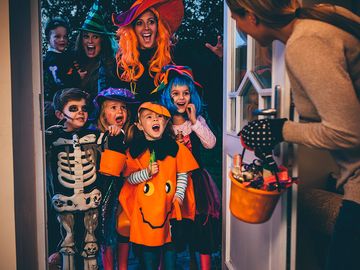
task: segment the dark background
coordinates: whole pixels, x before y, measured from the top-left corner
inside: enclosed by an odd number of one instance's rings
[[[179,40],[174,51],[175,64],[189,66],[193,69],[195,80],[202,84],[204,88],[204,103],[207,104],[205,112],[209,115],[208,120],[212,128],[220,132],[222,125],[222,64],[221,60],[205,47],[205,43],[216,44],[218,35],[222,36],[223,30],[223,0],[184,0],[185,12],[184,18],[181,25],[176,33]],[[41,7],[42,39],[42,51],[44,55],[47,49],[47,44],[43,30],[49,17],[58,16],[64,16],[68,18],[71,28],[69,49],[73,47],[79,29],[82,25],[84,20],[94,1],[85,0],[41,0]],[[117,29],[111,22],[111,15],[115,12],[126,11],[132,4],[135,0],[100,0],[107,29],[115,33]]]
[[[222,35],[223,29],[223,0],[184,0],[185,12],[184,18],[182,24],[176,33],[179,37],[179,41],[186,40],[191,40],[196,41],[199,45],[206,41],[216,42],[217,35]],[[41,15],[43,29],[46,22],[49,17],[58,15],[67,17],[70,23],[73,33],[70,38],[71,44],[73,44],[77,30],[81,27],[86,15],[93,3],[91,0],[41,0]],[[114,32],[118,29],[111,23],[111,14],[127,10],[135,0],[101,0],[100,3],[102,7],[104,16],[108,30]],[[46,42],[43,42],[43,51],[45,54],[46,48]],[[43,34],[43,41],[45,41],[44,36]]]

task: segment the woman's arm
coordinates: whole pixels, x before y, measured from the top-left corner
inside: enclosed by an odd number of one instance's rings
[[[301,108],[305,109],[313,106],[320,117],[320,122],[306,123],[298,123],[287,121],[284,125],[283,132],[283,136],[286,141],[302,144],[312,147],[328,149],[331,150],[345,148],[352,148],[360,145],[360,104],[356,94],[355,89],[348,72],[347,60],[344,55],[345,51],[344,45],[336,40],[325,42],[325,40],[315,36],[307,36],[299,39],[289,45],[286,49],[287,68],[294,92],[298,91],[298,94],[303,95],[310,101],[301,103],[303,99],[297,100],[295,95],[295,106],[298,107],[301,115]]]

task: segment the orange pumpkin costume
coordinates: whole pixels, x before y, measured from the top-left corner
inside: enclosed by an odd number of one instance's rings
[[[176,188],[176,181],[177,173],[183,173],[192,171],[199,167],[195,159],[189,150],[184,145],[177,143],[179,148],[175,157],[168,155],[162,160],[157,160],[159,167],[159,172],[147,181],[134,186],[126,181],[119,196],[119,200],[125,213],[129,217],[130,223],[130,242],[148,246],[161,246],[171,241],[170,228],[170,219],[175,217],[174,205],[172,202]],[[145,168],[149,165],[150,157],[150,151],[147,149],[136,158],[133,158],[127,150],[127,157],[126,168],[123,173],[125,177],[129,176],[131,173],[136,172]],[[182,216],[193,220],[195,215],[195,204],[192,181],[190,176],[188,176],[188,184],[181,210]]]

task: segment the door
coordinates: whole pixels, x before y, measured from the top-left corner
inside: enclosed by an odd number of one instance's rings
[[[290,203],[296,196],[296,190],[287,192],[282,195],[270,220],[262,224],[249,224],[236,219],[231,213],[229,208],[230,192],[230,181],[228,177],[234,155],[242,152],[238,133],[245,124],[252,120],[267,116],[256,116],[252,113],[258,109],[277,108],[277,117],[289,117],[290,105],[289,83],[285,77],[284,56],[284,46],[276,41],[270,47],[264,48],[260,47],[258,43],[250,37],[236,31],[235,23],[230,17],[230,12],[225,4],[224,11],[224,70],[223,113],[224,117],[223,132],[223,259],[224,269],[234,269],[261,270],[270,269],[277,270],[294,269],[294,263],[289,258],[295,258],[294,254],[295,232],[296,203]],[[284,164],[288,166],[287,162],[286,144],[275,150],[278,164]],[[245,155],[245,162],[254,160],[253,152],[247,151]],[[292,231],[287,231],[289,226]]]

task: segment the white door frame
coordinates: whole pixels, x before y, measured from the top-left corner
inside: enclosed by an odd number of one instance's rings
[[[241,109],[240,102],[236,101],[236,117],[235,130],[230,130],[231,97],[237,98],[238,92],[234,91],[234,70],[235,41],[236,32],[235,22],[231,19],[230,12],[225,2],[224,5],[224,66],[223,75],[224,79],[223,86],[223,114],[224,118],[223,125],[223,186],[223,252],[223,269],[247,269],[252,270],[263,269],[276,270],[295,269],[296,225],[296,189],[290,194],[283,194],[280,199],[272,218],[264,224],[248,224],[238,220],[232,216],[229,209],[230,193],[230,182],[228,175],[232,161],[232,156],[237,153],[241,153],[241,146],[237,134],[240,130],[240,117]],[[290,85],[285,73],[284,58],[284,46],[278,42],[274,42],[272,54],[272,89],[265,89],[266,95],[274,95],[274,88],[278,88],[279,100],[278,117],[288,117],[290,109]],[[251,71],[254,53],[248,49],[247,58],[247,69]],[[279,160],[287,161],[286,145],[282,145]],[[245,76],[255,86],[256,82],[248,71]],[[248,37],[248,48],[253,48],[254,40]],[[288,225],[292,223],[289,237],[288,233]],[[288,207],[292,207],[290,216],[288,214]],[[275,99],[272,99],[272,107],[275,107]],[[259,109],[263,104],[259,98]],[[243,86],[241,82],[239,89]]]

